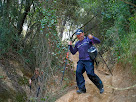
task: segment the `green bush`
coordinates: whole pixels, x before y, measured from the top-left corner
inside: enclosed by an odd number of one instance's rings
[[[15,99],[16,97],[16,102],[26,102],[27,98],[26,93],[21,93],[19,92],[17,93]]]

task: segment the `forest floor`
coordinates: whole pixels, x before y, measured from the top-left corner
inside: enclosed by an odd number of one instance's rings
[[[84,73],[85,83],[85,87],[86,85],[87,92],[82,94],[77,94],[76,91],[77,90],[76,88],[72,90],[68,91],[68,93],[67,93],[61,97],[57,100],[54,102],[136,102],[136,87],[125,89],[124,88],[135,85],[136,83],[136,75],[134,74],[132,74],[132,69],[131,71],[130,65],[122,66],[122,64],[121,63],[115,64],[113,68],[114,70],[112,71],[113,75],[113,76],[109,73],[106,67],[106,66],[102,68],[102,64],[100,63],[98,67],[99,68],[95,68],[95,72],[100,78],[103,82],[104,86],[104,90],[105,90],[103,94],[100,94],[98,89],[97,88],[89,79],[86,74],[87,73]],[[76,64],[78,60],[78,54],[74,55],[70,55],[70,57],[74,63],[75,69],[76,71]],[[112,86],[114,87],[111,87]]]

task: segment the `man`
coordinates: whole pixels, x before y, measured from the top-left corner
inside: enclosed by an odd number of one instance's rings
[[[35,68],[35,70],[34,74],[31,78],[30,80],[29,78],[29,85],[31,89],[32,82],[33,84],[33,88],[35,92],[36,90],[36,96],[38,97],[40,90],[41,83],[40,70],[39,68]]]
[[[79,29],[76,32],[77,37],[79,41],[77,41],[74,48],[72,46],[72,42],[71,40],[68,44],[70,47],[70,52],[74,55],[78,50],[79,54],[79,61],[77,62],[76,77],[77,85],[79,89],[78,91],[77,89],[77,94],[86,93],[85,82],[83,75],[83,74],[86,70],[86,72],[89,78],[97,87],[100,91],[100,95],[101,94],[104,92],[103,85],[102,81],[101,80],[94,72],[94,61],[92,60],[91,59],[89,55],[88,50],[92,45],[92,43],[100,43],[100,40],[99,39],[95,37],[90,34],[89,33],[88,37],[85,37],[84,34],[83,30]]]

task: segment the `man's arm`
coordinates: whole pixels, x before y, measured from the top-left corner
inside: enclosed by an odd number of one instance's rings
[[[91,39],[92,43],[94,43],[95,45],[95,43],[99,44],[100,42],[100,40],[96,37],[95,37],[90,34],[89,33],[88,38]]]
[[[72,42],[71,40],[68,44],[69,47],[70,45],[70,52],[74,55],[78,50],[76,46],[73,48],[72,46]]]

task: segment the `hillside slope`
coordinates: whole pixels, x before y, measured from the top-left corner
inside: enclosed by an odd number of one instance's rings
[[[28,99],[27,98],[30,94],[30,90],[28,85],[28,81],[29,77],[33,74],[32,73],[27,65],[24,66],[19,60],[20,59],[15,59],[18,58],[11,55],[11,57],[10,58],[2,59],[0,61],[0,102],[24,102]]]

